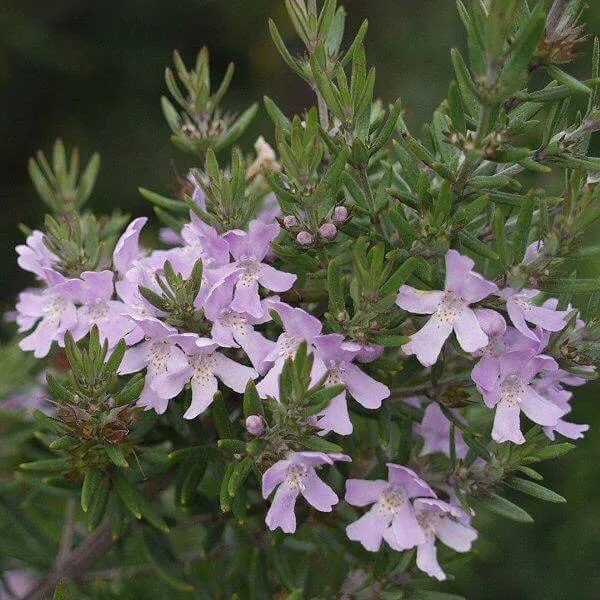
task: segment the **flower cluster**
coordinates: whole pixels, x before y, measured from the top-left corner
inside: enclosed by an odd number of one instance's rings
[[[360,580],[364,597],[420,597],[421,572],[445,580],[450,556],[471,550],[480,508],[520,522],[532,520],[526,511],[502,495],[505,486],[553,503],[565,499],[538,483],[544,477],[530,466],[569,451],[589,426],[571,422],[573,390],[595,376],[600,356],[600,328],[595,295],[585,311],[570,306],[571,297],[600,291],[598,280],[571,277],[573,261],[598,251],[582,248],[585,229],[598,218],[600,159],[586,156],[589,135],[598,125],[597,93],[591,96],[588,113],[565,130],[568,97],[592,90],[555,66],[547,42],[559,28],[566,3],[558,0],[548,14],[542,1],[534,11],[499,11],[478,2],[460,9],[469,29],[471,55],[481,52],[470,69],[457,51],[452,55],[457,77],[422,141],[411,136],[402,119],[400,101],[386,109],[373,98],[375,71],[367,73],[361,28],[349,52],[342,52],[344,10],[328,0],[319,12],[314,1],[286,3],[307,53],[294,59],[272,22],[270,31],[287,64],[316,90],[319,106],[289,120],[268,97],[264,103],[276,127],[276,152],[261,136],[252,157],[234,149],[226,166],[218,156],[242,134],[257,109],[254,105],[237,119],[218,108],[233,71],[212,94],[206,49],[190,71],[175,53],[176,74],[167,68],[166,83],[176,104],[163,97],[162,106],[176,145],[200,160],[184,179],[177,199],[139,188],[162,223],[155,246],[145,218],[97,217],[79,212],[96,180],[97,158],[78,179],[76,153],[67,167],[63,142],[55,144],[52,167],[42,153],[29,165],[35,185],[53,214],[17,248],[19,266],[36,277],[36,286],[19,293],[14,316],[19,335],[12,348],[0,348],[0,363],[13,382],[0,380],[7,407],[34,407],[31,420],[13,434],[23,456],[42,458],[19,465],[26,473],[18,488],[53,486],[56,500],[81,487],[81,506],[92,531],[104,520],[116,539],[129,529],[144,553],[134,566],[149,565],[173,588],[187,592],[186,577],[168,543],[143,529],[187,528],[178,552],[189,546],[188,522],[201,523],[203,555],[217,559],[235,546],[252,564],[239,575],[244,584],[224,591],[228,597],[297,597],[303,593],[335,598]],[[308,546],[340,569],[340,586],[306,583],[314,574],[291,565]],[[556,167],[566,169],[565,188],[556,198],[537,188],[521,193],[523,169],[542,175]],[[553,102],[542,145],[534,151],[516,144],[539,125],[533,117]],[[521,82],[543,64],[556,80],[541,91],[520,90]],[[60,540],[61,556],[49,570],[60,578],[70,540]],[[128,516],[143,520],[140,529],[123,527]],[[300,533],[300,542],[281,542],[285,534]],[[597,50],[592,81],[597,85],[600,68]],[[270,590],[272,570],[283,576]],[[168,520],[159,513],[171,502]],[[92,550],[103,545],[91,537]]]

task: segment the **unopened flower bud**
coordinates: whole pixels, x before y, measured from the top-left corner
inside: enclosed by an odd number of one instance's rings
[[[251,415],[247,417],[245,422],[245,426],[248,432],[252,436],[257,437],[262,435],[266,432],[265,422],[262,416],[258,415]]]
[[[305,231],[301,231],[301,232],[297,234],[296,239],[299,244],[303,246],[309,246],[313,243],[314,239],[314,238],[309,232]]]
[[[318,230],[320,236],[328,240],[333,240],[336,238],[338,231],[336,226],[332,223],[324,223]]]
[[[283,219],[283,223],[286,229],[292,229],[294,228],[299,227],[300,224],[298,220],[295,216],[291,215],[286,215]]]
[[[348,209],[344,206],[335,206],[332,216],[333,223],[341,223],[345,221],[348,217]]]

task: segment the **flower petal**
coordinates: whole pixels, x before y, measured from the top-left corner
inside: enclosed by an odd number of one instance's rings
[[[377,502],[389,484],[386,480],[370,480],[348,479],[346,482],[346,488],[345,501],[352,505],[361,507]]]
[[[274,530],[280,527],[284,533],[294,533],[296,529],[296,519],[294,511],[296,501],[299,491],[291,490],[284,485],[280,485],[276,493],[272,503],[266,516],[265,521],[270,530]]]

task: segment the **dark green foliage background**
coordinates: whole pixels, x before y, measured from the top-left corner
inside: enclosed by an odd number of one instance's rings
[[[221,77],[229,60],[236,62],[236,77],[225,103],[229,109],[243,109],[266,93],[289,113],[302,111],[313,99],[307,88],[284,67],[271,43],[266,22],[271,15],[287,35],[291,31],[281,0],[140,0],[91,2],[82,0],[3,0],[0,10],[0,190],[2,250],[0,255],[1,309],[11,308],[16,293],[29,281],[27,275],[18,271],[13,246],[23,239],[16,226],[19,222],[39,227],[44,210],[27,178],[26,161],[39,147],[49,151],[55,137],[61,135],[68,145],[76,143],[86,158],[96,149],[102,153],[102,167],[92,206],[101,214],[117,208],[135,215],[152,212],[136,191],[138,185],[165,192],[173,185],[174,171],[185,173],[190,160],[170,145],[158,98],[164,92],[163,71],[176,47],[189,62],[203,44],[210,48],[214,77]],[[600,405],[597,398],[600,387],[594,384],[575,402],[574,421],[591,423],[592,431],[576,451],[545,469],[548,485],[568,498],[568,505],[545,505],[522,496],[518,499],[536,518],[535,525],[525,526],[497,519],[478,518],[482,535],[475,547],[480,556],[468,565],[454,568],[457,581],[444,587],[473,599],[539,600],[576,598],[581,600],[599,598],[600,512]],[[449,48],[464,45],[463,31],[452,0],[346,0],[350,32],[356,30],[363,17],[370,20],[367,46],[369,59],[378,69],[378,93],[386,102],[402,96],[409,125],[416,131],[444,96],[451,76]],[[263,110],[244,139],[245,150],[260,132],[272,138],[272,126]],[[600,34],[600,3],[593,2],[586,14],[589,33]],[[582,76],[589,71],[590,58],[577,64],[572,72]],[[592,263],[589,274],[597,275],[600,269]],[[600,144],[596,135],[594,154],[599,155]]]

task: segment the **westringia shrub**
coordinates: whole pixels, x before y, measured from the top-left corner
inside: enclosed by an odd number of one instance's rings
[[[477,547],[479,513],[487,510],[523,523],[533,520],[518,504],[520,492],[552,503],[566,500],[543,485],[536,463],[568,453],[589,428],[570,419],[573,390],[595,377],[600,347],[598,308],[600,281],[578,276],[579,265],[600,254],[600,246],[586,246],[586,233],[600,216],[600,159],[586,155],[592,133],[600,128],[600,44],[594,43],[591,78],[582,82],[562,69],[577,58],[584,36],[579,1],[485,0],[457,2],[468,40],[468,57],[452,50],[455,77],[444,100],[418,136],[407,131],[400,100],[388,106],[373,97],[376,71],[367,69],[364,46],[366,22],[348,46],[343,43],[345,11],[332,0],[285,0],[290,19],[306,50],[293,56],[272,21],[268,26],[283,60],[315,92],[316,106],[291,119],[267,96],[263,104],[275,126],[272,146],[259,137],[252,157],[233,147],[259,109],[255,104],[238,117],[220,108],[234,67],[215,90],[210,81],[208,51],[202,50],[192,68],[175,52],[161,105],[175,145],[197,158],[176,199],[142,188],[163,227],[155,238],[145,217],[97,217],[85,208],[100,166],[95,154],[80,175],[78,157],[57,140],[50,159],[40,152],[29,164],[32,181],[49,211],[41,230],[25,230],[26,242],[17,248],[19,265],[35,277],[7,318],[19,327],[16,339],[2,348],[0,559],[2,598],[240,598],[338,599],[457,598],[435,587],[452,573],[454,560]]]

